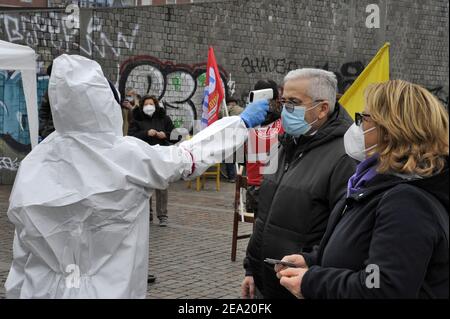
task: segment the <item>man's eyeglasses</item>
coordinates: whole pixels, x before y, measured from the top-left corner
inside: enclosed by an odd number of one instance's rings
[[[286,110],[287,112],[292,113],[295,109],[295,107],[301,106],[305,107],[309,104],[315,105],[313,104],[319,104],[320,102],[324,102],[324,100],[320,99],[319,100],[315,100],[309,103],[304,103],[298,100],[289,100],[281,99],[281,103]]]
[[[356,114],[355,112],[355,123],[358,127],[359,126],[362,124],[363,120],[371,117],[371,115],[370,114],[357,112]]]

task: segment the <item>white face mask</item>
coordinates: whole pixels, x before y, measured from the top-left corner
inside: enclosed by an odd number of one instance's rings
[[[146,115],[151,116],[153,115],[155,111],[155,106],[153,105],[148,105],[150,104],[143,106],[143,111]]]
[[[344,144],[346,153],[351,157],[361,162],[366,159],[366,153],[371,150],[378,146],[376,144],[366,149],[365,144],[364,135],[369,132],[377,128],[373,127],[363,132],[362,126],[358,126],[354,123],[347,131],[344,136]]]

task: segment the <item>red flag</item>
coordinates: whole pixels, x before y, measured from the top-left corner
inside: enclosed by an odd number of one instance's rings
[[[215,57],[213,48],[209,47],[208,58],[206,74],[206,78],[204,98],[203,104],[202,125],[204,127],[208,126],[218,120],[220,107],[225,95],[223,89],[222,82]]]

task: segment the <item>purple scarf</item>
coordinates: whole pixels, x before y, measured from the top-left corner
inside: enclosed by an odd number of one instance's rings
[[[372,178],[376,176],[377,174],[376,170],[378,161],[378,155],[376,154],[371,157],[365,160],[358,165],[355,173],[348,181],[347,197],[355,193],[365,186],[367,182],[369,182]]]

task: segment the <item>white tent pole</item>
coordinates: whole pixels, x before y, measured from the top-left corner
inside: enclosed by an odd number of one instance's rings
[[[30,141],[33,149],[38,143],[38,131],[39,127],[38,120],[37,90],[36,75],[36,70],[22,70],[22,76],[23,88],[26,101],[27,114],[29,127]]]
[[[228,108],[224,97],[222,100],[222,107],[224,107],[225,112],[225,116],[228,117],[229,117],[229,113]]]

